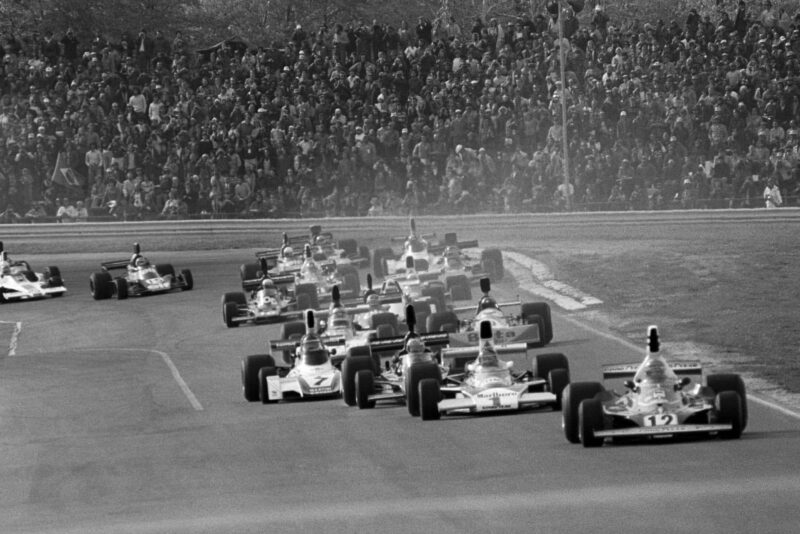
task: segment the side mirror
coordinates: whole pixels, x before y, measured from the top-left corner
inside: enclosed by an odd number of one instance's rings
[[[691,383],[691,378],[689,377],[684,377],[680,379],[680,381],[676,384],[675,385],[675,391],[678,391],[682,389],[686,386]]]

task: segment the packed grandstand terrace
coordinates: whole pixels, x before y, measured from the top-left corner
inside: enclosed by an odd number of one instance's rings
[[[292,25],[284,41],[261,48],[233,38],[212,46],[142,29],[134,38],[47,32],[40,37],[3,35],[0,44],[0,222],[173,219],[178,218],[291,217],[621,210],[749,208],[797,206],[800,183],[800,14],[750,2],[704,15],[693,10],[677,21],[635,24],[612,21],[601,5],[587,2],[582,14],[564,13],[565,41],[559,41],[552,13],[547,10],[513,19],[457,21],[451,18],[421,19],[399,25],[346,23],[313,28]],[[562,98],[566,101],[569,181],[565,180],[562,152]],[[564,47],[566,88],[560,82],[559,43]]]

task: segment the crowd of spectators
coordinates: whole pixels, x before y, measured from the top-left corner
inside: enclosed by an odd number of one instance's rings
[[[1,221],[106,218],[260,217],[545,211],[755,207],[797,205],[800,173],[800,15],[741,1],[735,9],[701,16],[693,9],[683,21],[616,25],[601,7],[590,7],[579,17],[568,9],[562,13],[566,38],[559,41],[552,11],[505,21],[475,19],[462,27],[451,17],[394,27],[377,22],[340,24],[308,31],[298,24],[284,42],[254,49],[235,39],[198,53],[178,34],[171,38],[141,30],[137,36],[79,38],[71,32],[20,39],[6,35],[0,48],[0,201]],[[561,98],[566,101],[569,183],[564,182]],[[566,57],[566,88],[560,83],[559,46]]]

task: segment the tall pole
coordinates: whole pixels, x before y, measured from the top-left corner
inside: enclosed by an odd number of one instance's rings
[[[564,190],[567,211],[571,211],[572,207],[572,199],[570,193],[569,163],[567,129],[567,111],[566,92],[565,67],[564,37],[563,26],[564,7],[563,0],[558,0],[558,27],[559,49],[560,76],[561,92],[560,94],[562,118],[562,161]]]

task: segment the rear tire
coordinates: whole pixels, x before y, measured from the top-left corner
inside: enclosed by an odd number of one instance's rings
[[[459,321],[457,315],[451,311],[432,313],[427,319],[426,329],[428,333],[445,332],[453,333],[458,331],[459,327]]]
[[[394,258],[394,251],[390,248],[381,248],[373,251],[372,256],[372,267],[373,275],[377,278],[385,277],[388,273],[384,266],[384,260]]]
[[[422,289],[422,297],[428,297],[430,305],[435,306],[435,311],[438,313],[448,311],[444,289],[439,286],[434,287],[426,287]]]
[[[295,340],[299,342],[306,332],[306,324],[302,321],[290,321],[292,322],[282,323],[280,330],[280,340]],[[293,360],[294,352],[293,350],[283,350],[283,358],[284,362],[291,365]]]
[[[240,273],[243,291],[251,291],[257,287],[257,282],[260,278],[259,273],[261,271],[261,267],[259,263],[250,263],[240,265]],[[249,280],[252,282],[247,283],[245,282]]]
[[[593,398],[604,389],[601,383],[595,382],[575,382],[567,385],[562,393],[562,424],[567,440],[572,443],[580,443],[579,428],[579,407],[582,401]]]
[[[223,321],[228,328],[235,328],[239,326],[239,323],[233,320],[234,318],[238,316],[239,306],[236,302],[227,301],[223,305]]]
[[[560,410],[563,390],[570,381],[569,364],[565,355],[561,353],[547,353],[536,355],[533,360],[532,369],[534,376],[548,381],[548,387],[551,392],[556,395],[557,399],[553,406],[554,410]]]
[[[369,409],[374,408],[376,404],[374,400],[369,400],[369,395],[374,394],[374,375],[371,369],[359,369],[355,376],[355,388],[356,404],[359,409]]]
[[[295,285],[295,296],[299,304],[301,295],[308,295],[308,302],[307,306],[300,309],[305,309],[310,308],[315,309],[319,309],[318,290],[317,285],[313,283],[304,283]]]
[[[543,345],[551,342],[553,338],[553,332],[550,305],[544,302],[539,302],[535,303],[524,303],[521,307],[521,314],[523,322],[527,322],[526,318],[536,315],[540,316],[544,323],[544,329],[542,336]]]
[[[44,277],[49,287],[61,287],[64,285],[59,268],[55,266],[51,266],[46,269],[44,273]],[[62,296],[63,294],[62,292],[57,294],[53,294],[54,297]]]
[[[569,383],[569,373],[567,369],[560,368],[549,371],[547,379],[549,391],[556,396],[556,401],[551,405],[554,411],[559,411],[561,408],[561,403],[563,391]]]
[[[422,420],[436,420],[440,419],[441,415],[438,409],[438,403],[441,399],[441,393],[439,381],[432,378],[425,378],[420,381],[418,386],[420,403],[420,415]]]
[[[503,279],[504,273],[504,267],[502,254],[499,249],[484,249],[481,254],[481,265],[483,270],[492,280],[499,281]]]

